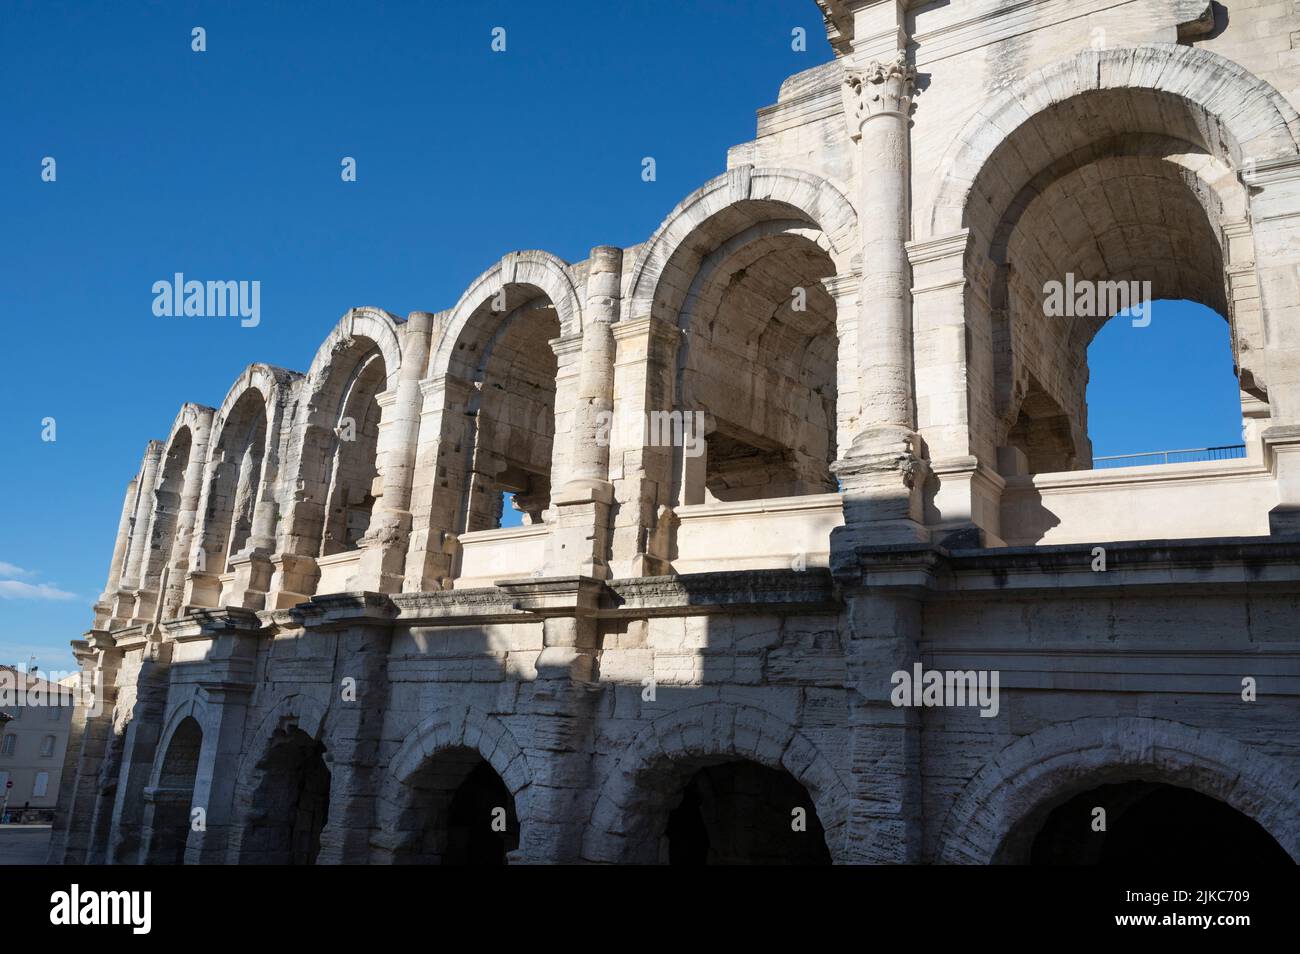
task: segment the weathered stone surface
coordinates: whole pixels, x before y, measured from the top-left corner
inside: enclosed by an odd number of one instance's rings
[[[544,251],[509,252],[448,309],[400,318],[370,306],[346,311],[305,374],[250,364],[217,409],[185,404],[165,442],[151,441],[123,502],[107,580],[78,660],[104,687],[104,712],[78,712],[52,859],[64,862],[655,862],[703,849],[712,860],[983,863],[1027,860],[1050,807],[1104,785],[1164,783],[1197,791],[1254,820],[1291,858],[1300,859],[1300,542],[1300,52],[1300,19],[1287,3],[1234,3],[1230,23],[1206,21],[1203,3],[860,4],[820,0],[837,59],[790,78],[721,174],[684,199],[645,243],[568,263]],[[1243,399],[1244,459],[1092,471],[1086,400],[1088,343],[1113,313],[1049,315],[1047,287],[1074,283],[1149,282],[1150,296],[1199,300],[1227,318]],[[896,704],[896,686],[915,669],[998,677],[996,697],[940,706]],[[680,835],[687,822],[708,830],[706,849]],[[524,526],[500,527],[508,499]]]

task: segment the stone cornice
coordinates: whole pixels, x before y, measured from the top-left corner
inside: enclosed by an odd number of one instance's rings
[[[506,621],[522,621],[527,615],[517,609],[509,596],[495,586],[457,590],[447,590],[394,594],[391,599],[398,612],[397,620],[403,625],[501,622]]]
[[[1286,156],[1255,160],[1248,160],[1244,165],[1240,174],[1243,182],[1249,187],[1259,188],[1274,184],[1293,181],[1300,179],[1300,157],[1292,156]]]
[[[389,624],[398,616],[398,610],[389,595],[368,591],[362,592],[321,595],[291,608],[287,611],[291,620],[317,630],[330,630],[356,625]]]
[[[855,552],[858,575],[841,574],[847,590],[896,589],[908,595],[923,594],[927,599],[1014,598],[1037,596],[1103,597],[1142,592],[1204,594],[1209,586],[1217,593],[1273,590],[1300,593],[1300,538],[1256,538],[1098,542],[1072,545],[950,550],[937,546],[858,547]],[[1097,547],[1105,550],[1107,570],[1092,570]]]
[[[962,229],[956,232],[906,243],[906,249],[910,263],[915,266],[943,260],[948,258],[964,256],[969,238],[969,229]]]
[[[608,594],[600,615],[609,617],[626,616],[637,617],[727,612],[748,609],[787,609],[804,612],[835,612],[842,608],[833,582],[826,569],[812,568],[806,571],[782,570],[749,570],[612,580],[607,582]]]
[[[159,630],[164,638],[182,642],[213,638],[226,635],[256,635],[264,626],[256,611],[235,607],[227,607],[220,609],[205,609],[195,611],[181,618],[160,623]]]

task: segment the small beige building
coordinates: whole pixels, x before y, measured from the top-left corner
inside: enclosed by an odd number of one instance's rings
[[[3,714],[0,736],[0,804],[8,794],[6,810],[0,821],[51,821],[57,801],[61,771],[66,751],[73,708],[67,688],[4,665],[0,670],[3,692],[0,696],[0,710]],[[15,686],[23,687],[18,699],[12,695]]]

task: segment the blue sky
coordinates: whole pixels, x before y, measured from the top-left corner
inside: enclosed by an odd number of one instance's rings
[[[724,169],[726,148],[754,136],[756,109],[773,102],[783,78],[831,58],[815,2],[788,0],[671,4],[627,0],[475,3],[11,2],[0,30],[0,69],[6,94],[0,184],[6,223],[0,243],[9,355],[3,382],[0,548],[0,662],[24,662],[33,652],[44,669],[71,667],[66,642],[85,631],[105,577],[123,493],[149,438],[164,439],[180,404],[189,400],[216,406],[242,368],[257,360],[305,371],[320,341],[350,306],[375,305],[396,313],[449,308],[472,279],[510,249],[541,248],[578,261],[596,244],[630,245],[644,240],[681,198]],[[1214,368],[1230,399],[1229,416],[1211,414],[1211,387],[1186,387],[1198,348],[1227,329],[1214,315],[1196,334],[1161,335],[1165,316],[1199,327],[1191,308],[1158,313],[1148,336],[1093,371],[1094,384],[1110,375],[1120,394],[1093,418],[1097,453],[1234,442],[1238,429],[1230,367]],[[195,278],[261,281],[261,324],[248,329],[229,319],[169,320],[152,315],[152,284],[179,271]],[[358,182],[344,184],[339,174],[343,156],[357,159]],[[207,52],[191,52],[192,27],[207,29]],[[641,180],[643,156],[656,157],[658,181]],[[491,30],[506,28],[506,53],[491,52]],[[806,28],[808,51],[791,50],[791,30]],[[41,160],[57,161],[57,182],[41,182]],[[57,421],[57,441],[41,441],[41,420]]]

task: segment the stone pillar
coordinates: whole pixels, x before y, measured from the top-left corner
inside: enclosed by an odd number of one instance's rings
[[[850,707],[851,741],[851,805],[846,850],[850,862],[877,864],[918,864],[922,858],[921,716],[914,706],[895,707],[891,699],[894,672],[912,672],[914,664],[921,662],[919,645],[922,629],[919,593],[932,571],[934,552],[927,549],[892,557],[882,566],[862,565],[856,574],[841,576],[850,627],[847,685],[853,690]],[[867,577],[882,580],[882,585],[862,586]]]
[[[347,584],[348,590],[367,590],[388,593],[402,592],[408,544],[412,527],[411,505],[423,400],[420,384],[426,369],[434,318],[432,314],[417,311],[409,314],[403,336],[402,361],[395,393],[389,406],[384,408],[379,438],[383,449],[380,459],[383,492],[360,544],[361,549],[357,571]]]
[[[649,414],[653,410],[671,411],[674,405],[676,352],[681,334],[675,326],[647,315],[630,319],[625,317],[613,326],[616,349],[614,377],[614,405],[617,411],[611,436],[609,478],[614,487],[617,504],[611,537],[611,574],[614,578],[649,576],[669,572],[668,529],[675,517],[665,498],[673,481],[673,448],[654,446],[648,439]]]
[[[135,676],[134,698],[128,695],[125,701],[131,705],[132,711],[126,730],[120,775],[115,795],[107,853],[108,864],[142,864],[142,837],[144,824],[145,796],[163,726],[170,685],[170,663],[173,644],[156,637],[147,638],[140,632],[122,649],[129,655],[135,651],[141,654],[140,666]]]
[[[859,390],[860,380],[857,338],[857,327],[861,308],[859,300],[861,277],[852,273],[822,279],[822,284],[835,301],[837,344],[836,406],[836,458],[843,457],[858,432],[858,425],[861,415]]]
[[[180,614],[185,601],[186,577],[190,564],[203,489],[213,412],[205,408],[204,413],[194,421],[191,431],[191,451],[183,477],[173,545],[167,565],[170,569],[166,592],[159,597],[163,600],[163,619],[171,619]]]
[[[130,533],[132,518],[137,502],[139,481],[134,478],[127,484],[108,576],[104,590],[94,607],[95,616],[92,630],[102,630],[106,628],[113,614],[113,606],[115,595],[121,576],[130,540]]]
[[[926,476],[923,450],[913,425],[910,270],[905,247],[909,221],[910,155],[909,114],[916,76],[902,48],[891,60],[871,60],[862,68],[846,66],[843,94],[850,135],[857,144],[858,215],[862,234],[862,274],[857,331],[861,415],[856,436],[834,467],[845,498],[845,525],[833,550],[847,547],[849,538],[884,543],[925,540],[922,494]]]
[[[512,864],[576,863],[580,855],[585,822],[585,801],[592,786],[592,757],[594,746],[594,722],[602,688],[593,681],[598,640],[596,612],[603,583],[587,578],[573,577],[503,583],[502,588],[519,608],[543,616],[543,649],[536,663],[537,674],[526,703],[533,725],[530,748],[535,752],[527,818],[522,820],[525,838],[509,859]]]
[[[1239,366],[1254,373],[1243,377],[1243,382],[1266,391],[1273,426],[1300,425],[1300,230],[1294,225],[1300,213],[1300,159],[1289,157],[1283,159],[1246,161],[1241,178],[1250,191],[1250,219],[1253,224],[1254,256],[1263,333],[1263,354],[1240,353],[1241,333],[1236,342]],[[1244,314],[1237,316],[1238,323],[1245,325]]]
[[[192,792],[174,793],[191,799],[190,808],[203,810],[203,827],[188,831],[185,854],[185,864],[220,864],[226,862],[249,701],[256,684],[257,641],[263,630],[259,617],[247,610],[229,609],[177,620],[162,626],[163,639],[174,648],[189,642],[201,643],[201,651],[190,650],[185,658],[204,660],[204,674],[198,685],[203,703],[202,741]],[[160,800],[169,793],[159,792]]]
[[[933,538],[941,543],[959,533],[965,546],[1001,546],[1000,499],[1005,480],[998,470],[997,450],[992,436],[996,432],[992,358],[994,347],[988,309],[983,304],[968,303],[965,259],[969,233],[962,231],[907,245],[914,281],[912,290],[914,357],[917,427],[929,457],[930,483],[925,518]]]
[[[222,605],[256,610],[265,609],[275,567],[270,557],[277,552],[279,469],[284,426],[285,402],[283,392],[277,389],[272,395],[265,438],[265,447],[257,480],[257,491],[249,537],[246,546],[230,559],[229,565],[234,577],[229,593],[222,598]]]
[[[475,393],[472,384],[448,375],[434,379],[427,379],[420,384],[423,400],[412,494],[412,527],[407,554],[403,592],[420,592],[451,588],[453,563],[458,545],[455,524],[466,473],[466,454],[469,448],[466,432],[466,422],[470,397]]]
[[[327,597],[328,602],[313,601],[302,608],[306,624],[313,633],[325,633],[338,643],[332,690],[340,701],[329,721],[330,732],[324,757],[330,772],[329,802],[326,823],[322,831],[317,864],[363,864],[369,860],[371,840],[376,834],[378,800],[388,767],[379,756],[389,698],[388,658],[391,648],[396,608],[388,597],[368,592],[358,597]],[[343,694],[346,679],[348,692]]]
[[[545,575],[577,575],[609,579],[610,515],[614,492],[609,473],[610,447],[614,430],[615,324],[618,320],[621,298],[622,249],[602,245],[591,250],[586,286],[586,324],[582,336],[578,385],[571,438],[571,478],[553,492],[554,519],[544,570]]]
[[[677,491],[675,502],[678,506],[700,505],[707,502],[708,438],[716,429],[716,419],[707,412],[682,410],[681,415],[681,434],[677,434],[674,427],[671,444],[674,464],[674,485]],[[667,434],[660,431],[652,440],[662,443]],[[700,453],[691,453],[690,449],[698,446]],[[652,422],[651,428],[652,434],[657,430]]]
[[[148,545],[148,533],[154,501],[154,489],[164,446],[159,441],[149,441],[137,483],[136,503],[131,521],[130,539],[121,576],[114,601],[110,629],[128,625],[136,615],[136,590],[140,587],[142,570]]]
[[[1300,535],[1300,425],[1275,425],[1264,430],[1262,437],[1266,462],[1270,467],[1277,483],[1278,504],[1269,511],[1269,525],[1271,535]]]
[[[107,830],[101,838],[96,828],[100,805],[105,799],[111,804],[116,785],[116,774],[112,773],[112,787],[105,791],[102,779],[105,756],[110,747],[117,690],[116,682],[122,655],[107,632],[91,630],[84,641],[73,641],[73,653],[81,669],[82,687],[77,692],[61,781],[57,810],[47,857],[51,864],[101,863],[104,858],[95,856],[93,845],[106,841]]]
[[[200,608],[217,607],[221,588],[219,576],[224,567],[217,562],[220,558],[210,552],[208,537],[215,532],[209,521],[210,496],[221,461],[222,450],[215,445],[207,456],[202,473],[200,493],[196,511],[196,525],[188,555],[188,571],[185,577],[181,614]]]

